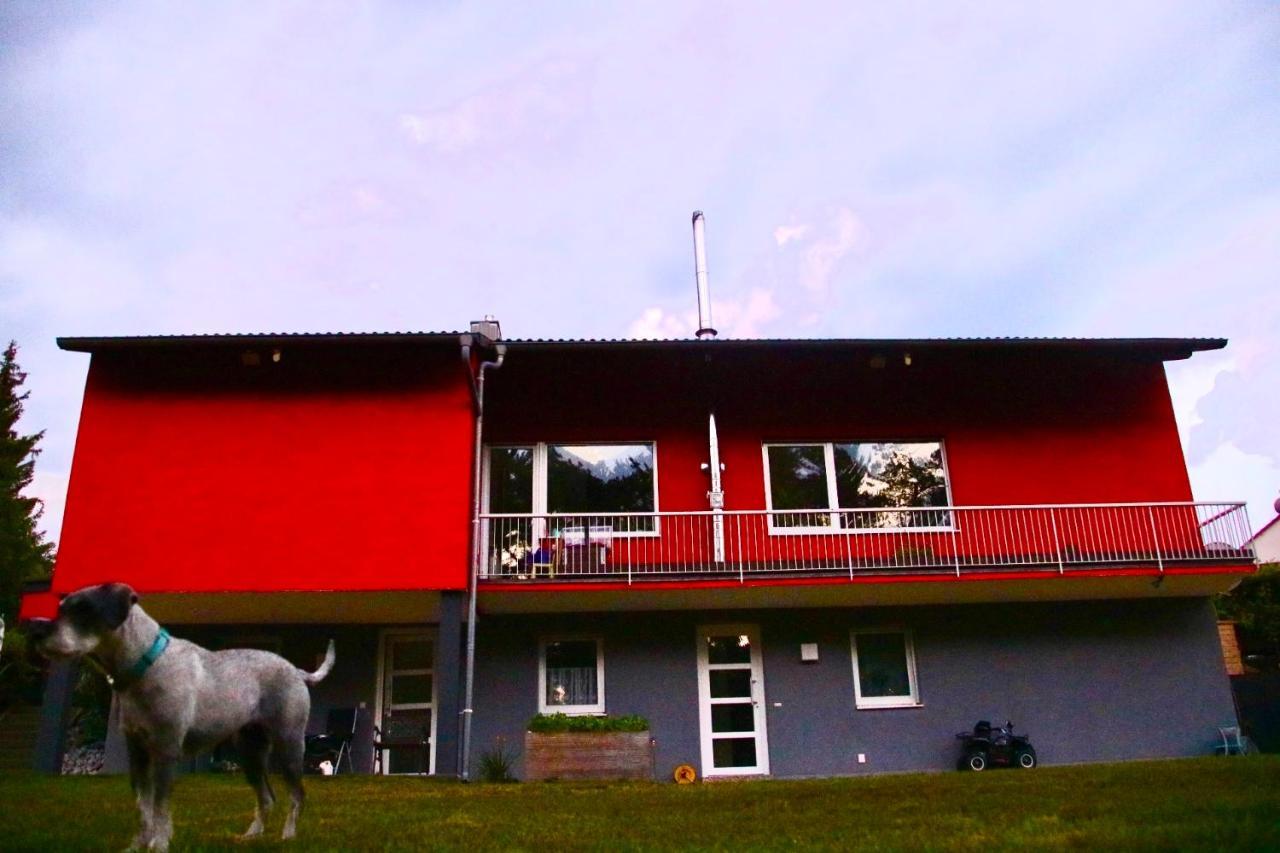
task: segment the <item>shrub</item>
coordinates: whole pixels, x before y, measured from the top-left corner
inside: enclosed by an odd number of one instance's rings
[[[491,783],[509,783],[517,781],[512,774],[512,761],[514,757],[507,747],[504,737],[497,737],[494,748],[483,753],[480,757],[479,771],[482,780]]]
[[[582,732],[641,732],[649,730],[649,721],[640,715],[626,715],[614,717],[606,716],[571,716],[561,713],[547,715],[539,714],[534,716],[527,727],[530,732],[541,733]]]

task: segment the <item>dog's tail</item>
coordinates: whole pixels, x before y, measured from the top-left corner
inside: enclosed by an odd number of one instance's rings
[[[329,674],[333,667],[336,659],[335,644],[332,638],[328,644],[327,650],[323,661],[319,667],[313,672],[309,673],[302,670],[299,670],[304,681],[308,684],[315,684],[321,681]]]

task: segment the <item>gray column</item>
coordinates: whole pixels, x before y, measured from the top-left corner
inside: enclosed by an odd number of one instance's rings
[[[70,720],[72,696],[79,672],[79,664],[75,661],[62,661],[51,664],[45,687],[35,748],[34,769],[41,772],[57,774],[61,773],[62,761],[66,746],[67,727]]]
[[[104,762],[102,774],[123,774],[128,772],[128,760],[127,749],[121,725],[119,703],[113,691],[111,700],[107,732],[104,747]]]
[[[435,758],[437,776],[457,777],[458,772],[458,755],[460,732],[462,649],[462,620],[465,602],[465,591],[445,591],[441,593],[435,669],[437,708]]]

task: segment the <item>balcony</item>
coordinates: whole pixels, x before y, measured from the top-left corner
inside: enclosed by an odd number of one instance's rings
[[[561,514],[481,514],[482,581],[522,582],[605,581],[635,583],[659,580],[735,579],[740,582],[771,577],[862,577],[1022,573],[1067,574],[1092,570],[1136,568],[1161,571],[1200,566],[1248,566],[1256,562],[1249,541],[1251,533],[1244,503],[1179,503],[1085,504],[848,509],[815,511],[741,510],[642,513]]]

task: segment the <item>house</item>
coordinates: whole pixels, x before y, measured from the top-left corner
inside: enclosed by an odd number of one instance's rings
[[[1255,534],[1250,541],[1259,562],[1264,564],[1275,563],[1280,563],[1280,497],[1275,502],[1276,515]]]
[[[50,588],[24,598],[23,616],[50,615],[60,594],[97,581],[127,580],[170,631],[214,647],[257,644],[310,667],[330,636],[337,640],[338,667],[314,692],[312,730],[322,729],[330,709],[357,708],[357,768],[469,776],[486,750],[519,742],[536,712],[639,714],[650,720],[658,778],[687,763],[701,775],[794,777],[954,767],[957,733],[981,718],[1015,721],[1049,764],[1203,754],[1235,714],[1210,597],[1256,569],[1243,504],[1193,502],[1163,364],[1226,345],[1222,339],[642,340],[504,340],[490,321],[462,333],[253,335],[60,339],[63,349],[92,354],[57,563]],[[429,748],[389,747],[373,762],[373,729],[423,732]],[[66,691],[53,678],[44,713],[56,720]]]

